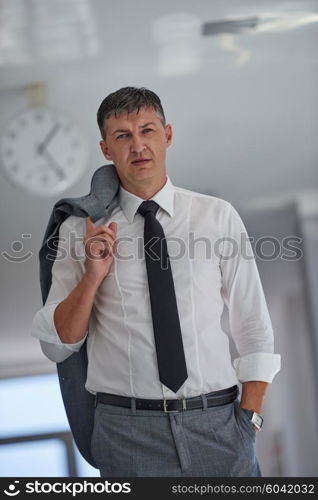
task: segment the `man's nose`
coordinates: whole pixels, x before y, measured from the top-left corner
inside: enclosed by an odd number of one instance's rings
[[[132,137],[131,148],[131,152],[137,154],[138,154],[142,153],[145,149],[145,145],[141,137],[135,136]]]

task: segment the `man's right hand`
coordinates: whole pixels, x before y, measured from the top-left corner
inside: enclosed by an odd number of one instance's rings
[[[86,217],[86,233],[83,240],[85,251],[85,257],[86,255],[85,264],[86,274],[95,282],[100,284],[108,273],[114,258],[115,244],[117,228],[117,224],[114,222],[110,223],[108,227],[104,225],[97,226],[96,228],[90,217]]]

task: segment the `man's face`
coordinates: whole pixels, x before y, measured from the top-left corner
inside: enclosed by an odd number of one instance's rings
[[[105,158],[112,161],[115,166],[122,185],[126,190],[132,190],[143,184],[146,185],[152,184],[157,185],[161,183],[164,184],[166,177],[166,168],[165,164],[166,154],[166,150],[170,145],[172,141],[172,130],[171,125],[164,126],[160,120],[155,110],[151,108],[141,108],[138,112],[124,113],[116,117],[112,116],[106,121],[106,134],[105,141],[100,141],[100,145]]]

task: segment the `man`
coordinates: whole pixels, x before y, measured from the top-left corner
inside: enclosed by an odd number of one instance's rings
[[[86,389],[96,396],[95,424],[92,440],[92,454],[103,476],[257,476],[261,474],[255,454],[255,436],[262,423],[260,415],[267,387],[280,368],[280,356],[273,353],[273,332],[255,262],[246,238],[246,231],[238,214],[229,203],[218,198],[175,187],[166,173],[166,151],[172,142],[172,126],[166,123],[159,96],[144,88],[125,87],[107,96],[100,105],[97,116],[102,138],[100,144],[103,156],[114,163],[120,182],[118,202],[109,219],[103,218],[94,223],[88,218],[70,217],[61,225],[59,250],[67,256],[54,262],[52,284],[46,304],[34,317],[32,334],[52,347],[47,355],[57,363],[79,350],[87,337],[88,367]],[[220,318],[225,304],[228,308],[231,332],[239,354],[232,367],[227,336],[221,328]],[[236,380],[242,382],[242,397],[237,401]],[[70,233],[78,237],[69,251]],[[165,252],[165,243],[170,257]]]

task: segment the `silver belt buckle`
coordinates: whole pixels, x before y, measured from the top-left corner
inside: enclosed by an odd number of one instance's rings
[[[166,399],[163,400],[164,412],[167,413],[179,412],[181,410],[168,410],[167,407],[167,403]],[[182,400],[182,411],[186,410],[186,400],[184,397]]]

